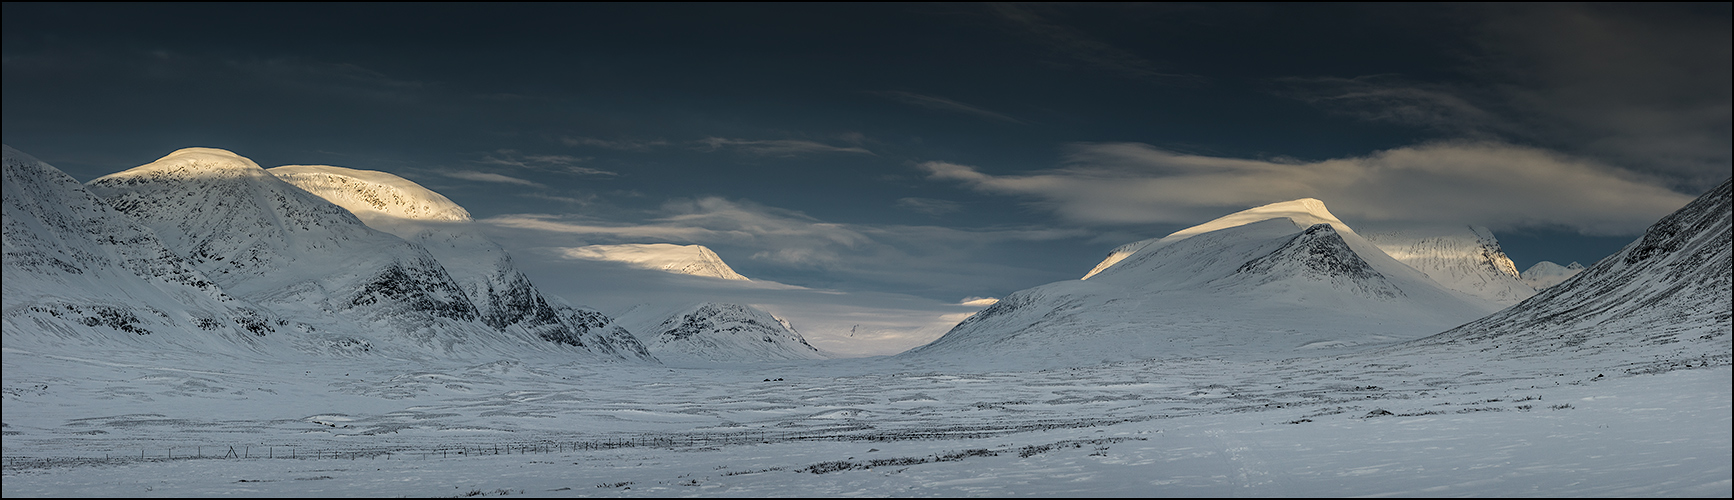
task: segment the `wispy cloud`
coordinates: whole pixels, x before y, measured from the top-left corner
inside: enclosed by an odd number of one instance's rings
[[[875,155],[870,150],[854,146],[848,147],[834,146],[813,141],[784,139],[785,140],[749,140],[714,137],[708,137],[696,142],[706,151],[730,150],[753,155],[790,157],[816,153],[849,153]]]
[[[1005,265],[983,256],[1021,252],[1016,243],[1088,238],[1094,233],[1086,229],[1031,227],[964,229],[933,226],[849,224],[823,221],[797,211],[766,206],[741,199],[704,198],[669,201],[651,218],[634,222],[601,220],[572,214],[510,214],[480,220],[494,227],[534,230],[535,234],[513,236],[526,246],[568,247],[579,241],[583,244],[654,243],[702,244],[720,253],[743,274],[778,281],[814,285],[847,282],[854,286],[890,286],[900,290],[931,290],[934,295],[1002,293],[1036,282],[1053,281],[1074,276]],[[980,290],[983,275],[994,285]],[[788,281],[788,276],[799,276],[808,281]]]
[[[379,71],[344,61],[336,63],[303,58],[270,57],[224,59],[221,64],[268,84],[292,89],[386,101],[411,101],[432,86],[427,82],[393,77]],[[159,60],[179,58],[184,56],[157,49],[151,53]]]
[[[1023,7],[1006,4],[991,4],[990,9],[1058,54],[1098,68],[1118,73],[1136,79],[1169,84],[1194,85],[1202,82],[1204,78],[1198,75],[1166,71],[1158,64],[1131,52],[1100,40],[1074,28],[1053,22]]]
[[[509,214],[484,219],[479,222],[505,227],[536,230],[585,236],[598,236],[664,242],[670,241],[687,243],[699,241],[726,239],[730,237],[717,231],[697,227],[654,224],[648,225],[628,225],[610,224],[594,221],[570,222],[566,216],[547,214]]]
[[[610,140],[579,136],[564,136],[559,138],[560,142],[568,146],[583,146],[626,151],[644,151],[670,145],[667,141],[659,139],[653,140]]]
[[[1028,122],[1000,113],[995,112],[942,97],[933,96],[901,91],[869,91],[866,93],[906,104],[946,111],[962,113],[1004,122],[1019,124],[1028,124]]]
[[[980,191],[1031,197],[1036,204],[1072,221],[1094,224],[1195,223],[1252,206],[1307,197],[1322,199],[1334,213],[1348,221],[1400,221],[1477,224],[1497,228],[1558,224],[1596,235],[1632,235],[1693,198],[1658,186],[1657,180],[1634,176],[1594,161],[1534,148],[1493,142],[1446,142],[1376,152],[1366,156],[1310,162],[1284,162],[1178,154],[1139,143],[1087,143],[1073,145],[1062,168],[1022,175],[994,175],[972,166],[941,162],[922,163],[932,179],[958,181]]]
[[[894,206],[900,208],[936,216],[960,211],[962,208],[961,204],[953,201],[912,197],[906,197],[898,199]]]
[[[536,187],[547,187],[539,183],[495,173],[483,172],[468,170],[456,170],[454,171],[440,171],[440,175],[448,177],[472,181],[498,183],[512,184]]]
[[[566,155],[524,155],[514,150],[508,149],[501,149],[485,155],[477,163],[506,166],[534,170],[559,172],[582,175],[619,176],[616,172],[576,165],[592,159],[588,157],[577,157]]]
[[[522,193],[521,197],[546,200],[581,206],[589,206],[597,202],[598,196],[593,194],[580,198],[565,196],[550,195],[542,193]]]
[[[1496,115],[1472,103],[1462,90],[1448,86],[1405,81],[1392,75],[1369,75],[1350,78],[1324,77],[1290,77],[1276,79],[1277,83],[1287,87],[1279,93],[1331,111],[1348,114],[1366,120],[1432,128],[1451,133],[1479,135],[1507,127]]]

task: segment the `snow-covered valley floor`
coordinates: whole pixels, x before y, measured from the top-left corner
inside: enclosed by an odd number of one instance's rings
[[[322,358],[275,360],[94,350],[76,357],[9,347],[4,349],[4,496],[689,496],[1509,496],[1731,496],[1732,373],[1724,360],[1709,367],[1620,361],[1635,357],[1587,356],[1485,361],[1467,354],[1354,356],[1284,360],[1157,360],[1038,371],[974,369],[878,358],[743,368],[672,368],[623,363],[585,364],[549,359],[434,361]]]

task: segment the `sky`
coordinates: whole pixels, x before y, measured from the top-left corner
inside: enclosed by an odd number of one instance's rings
[[[184,146],[226,148],[264,165],[323,164],[389,172],[420,183],[462,205],[522,262],[555,248],[620,243],[705,244],[746,277],[827,293],[892,295],[946,306],[1083,275],[1111,249],[1258,205],[1314,196],[1353,228],[1472,224],[1491,228],[1521,270],[1542,260],[1590,264],[1636,238],[1645,227],[1731,175],[1731,18],[1729,4],[1643,5],[1150,5],[922,4],[916,5],[50,4],[4,3],[0,127],[5,143],[85,181],[147,163]],[[559,261],[525,263],[556,271]]]

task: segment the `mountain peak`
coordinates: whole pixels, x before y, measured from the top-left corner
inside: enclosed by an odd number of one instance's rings
[[[1339,231],[1346,229],[1346,225],[1331,213],[1322,201],[1314,198],[1303,198],[1295,200],[1269,204],[1244,210],[1212,220],[1212,221],[1173,233],[1161,240],[1169,242],[1176,241],[1198,234],[1276,218],[1288,218],[1295,221],[1298,227],[1308,227],[1318,224],[1333,224]]]
[[[1521,273],[1521,279],[1527,284],[1538,290],[1544,289],[1558,284],[1583,271],[1585,266],[1575,261],[1566,266],[1561,266],[1550,261],[1540,261]]]
[[[469,221],[471,214],[451,200],[414,182],[390,173],[324,165],[289,165],[268,169],[269,173],[302,189],[315,194],[364,218],[373,215],[385,215],[404,219],[442,221]]]
[[[1361,235],[1391,257],[1421,272],[1445,287],[1507,307],[1535,294],[1535,284],[1524,281],[1515,265],[1505,253],[1493,233],[1485,227],[1468,225],[1426,226],[1409,225],[1395,228],[1367,228]]]
[[[758,308],[742,304],[703,302],[687,308],[665,319],[651,331],[640,333],[640,338],[653,355],[666,362],[722,362],[731,363],[815,359],[824,359],[826,355],[812,346],[786,321]]]
[[[1313,198],[1303,198],[1264,205],[1226,215],[1202,224],[1172,233],[1162,238],[1145,240],[1124,245],[1115,249],[1100,263],[1081,279],[1088,279],[1100,273],[1129,256],[1147,248],[1159,248],[1201,234],[1277,218],[1287,218],[1294,222],[1297,228],[1305,228],[1320,224],[1330,224],[1341,232],[1354,233],[1349,227],[1329,212],[1323,201]]]
[[[205,169],[228,170],[264,170],[259,165],[247,158],[226,149],[199,147],[193,147],[176,150],[153,162],[130,170],[141,172],[195,166]]]
[[[680,245],[659,243],[648,244],[595,245],[565,249],[564,253],[568,258],[621,262],[637,268],[731,280],[750,281],[747,277],[738,274],[731,268],[713,251],[703,245]]]

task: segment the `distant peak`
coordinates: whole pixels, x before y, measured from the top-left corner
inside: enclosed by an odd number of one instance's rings
[[[186,177],[205,177],[218,173],[219,177],[248,176],[264,175],[264,169],[250,159],[224,149],[195,147],[179,149],[150,163],[110,175],[103,178],[123,178],[144,175],[155,177],[167,176],[175,178]]]
[[[643,269],[731,280],[751,281],[730,268],[716,253],[701,245],[680,245],[659,243],[648,244],[595,245],[564,249],[564,254],[570,258],[620,262]]]
[[[176,161],[189,161],[204,160],[211,163],[220,164],[238,164],[255,168],[261,168],[251,160],[245,157],[228,150],[216,148],[194,147],[180,149],[170,153],[152,163],[170,163]]]
[[[451,200],[410,180],[385,172],[324,165],[289,165],[266,170],[271,174],[302,189],[317,195],[358,215],[373,212],[406,219],[448,221],[469,221],[471,214]]]
[[[199,147],[190,147],[176,150],[165,156],[165,158],[183,155],[214,155],[231,157],[244,159],[245,158],[229,150],[217,148]]]

